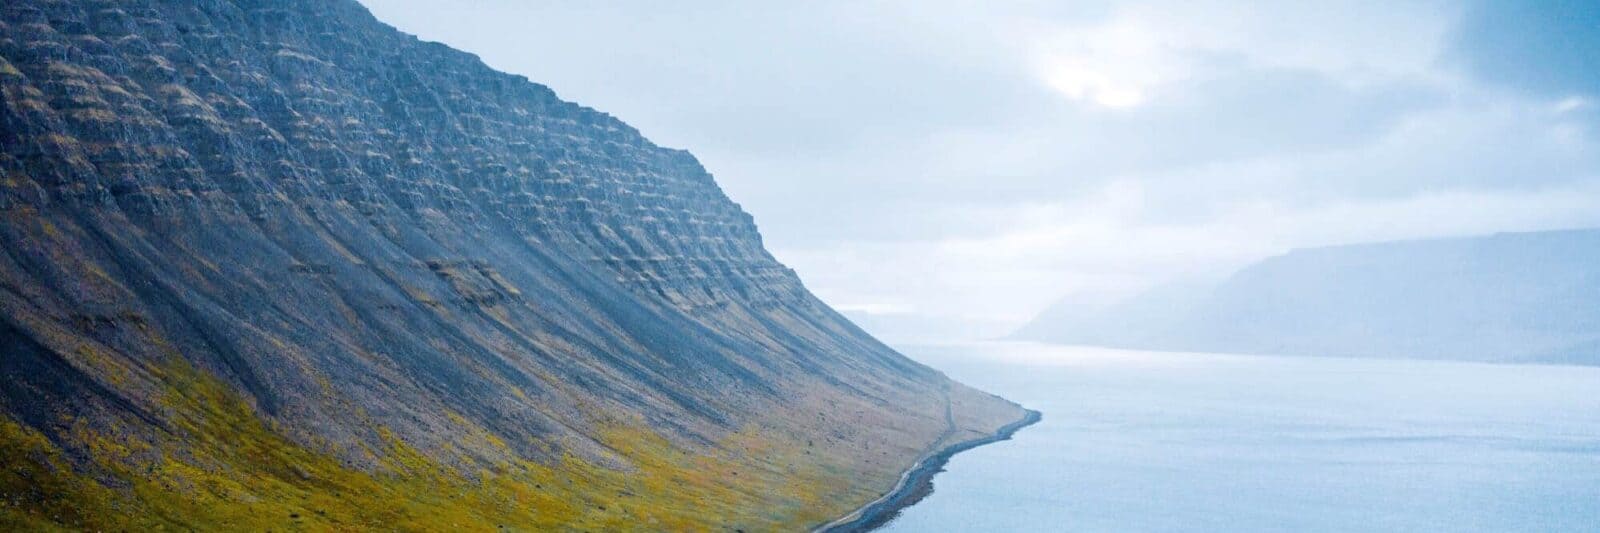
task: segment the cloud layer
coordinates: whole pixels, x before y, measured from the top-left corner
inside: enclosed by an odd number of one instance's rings
[[[1100,296],[1136,290],[1174,277],[1212,275],[1290,247],[1370,240],[1600,225],[1600,160],[1595,129],[1600,93],[1600,10],[1586,3],[1344,2],[1086,2],[1063,8],[1048,2],[820,2],[774,8],[742,2],[571,2],[364,0],[379,17],[407,31],[480,54],[491,65],[547,83],[565,97],[618,115],[661,144],[692,150],[759,222],[770,247],[822,297],[895,340],[1001,335],[1062,295]]]

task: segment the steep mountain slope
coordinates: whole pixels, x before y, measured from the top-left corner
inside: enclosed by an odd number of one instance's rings
[[[1600,364],[1600,229],[1500,234],[1484,237],[1379,243],[1298,250],[1251,265],[1206,291],[1190,291],[1177,298],[1149,295],[1112,308],[1092,320],[1062,321],[1042,316],[1017,336],[1039,340],[1179,350],[1373,357],[1407,357],[1509,362],[1518,361]],[[1160,307],[1139,303],[1161,301]]]
[[[548,88],[488,68],[471,55],[398,33],[351,0],[19,0],[0,5],[0,388],[5,470],[0,473],[0,524],[104,528],[195,527],[518,527],[781,528],[820,523],[878,495],[921,454],[984,434],[1023,415],[1014,404],[961,386],[881,345],[820,302],[764,250],[754,224],[687,152],[660,148],[609,115],[559,100]]]

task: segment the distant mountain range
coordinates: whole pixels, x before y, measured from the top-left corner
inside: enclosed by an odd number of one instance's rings
[[[1250,265],[1218,283],[1169,284],[1111,305],[1078,306],[1069,298],[1052,306],[1014,334],[1019,339],[1144,349],[1297,355],[1448,359],[1473,361],[1600,364],[1600,229],[1587,229],[1379,243],[1300,249]]]

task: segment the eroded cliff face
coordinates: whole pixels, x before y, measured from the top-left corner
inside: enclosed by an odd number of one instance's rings
[[[9,454],[0,521],[28,525],[224,527],[298,522],[321,527],[434,526],[431,516],[473,526],[570,524],[655,527],[793,527],[816,523],[875,497],[923,452],[1020,418],[1017,406],[961,386],[879,344],[812,296],[793,273],[765,252],[754,224],[688,152],[657,147],[616,118],[560,99],[546,87],[489,69],[473,56],[396,32],[350,0],[14,0],[0,7],[0,172],[0,410]]]

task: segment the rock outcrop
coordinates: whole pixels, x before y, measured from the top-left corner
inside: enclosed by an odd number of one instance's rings
[[[0,403],[9,455],[0,522],[113,528],[169,524],[199,528],[305,522],[326,527],[436,526],[426,517],[442,508],[460,525],[611,524],[657,528],[786,527],[820,523],[887,490],[901,470],[940,445],[986,433],[1023,415],[1009,402],[963,387],[883,346],[822,303],[764,249],[755,225],[688,152],[658,147],[612,116],[559,99],[546,87],[490,69],[468,54],[406,35],[379,22],[353,0],[17,0],[0,7]],[[459,505],[411,488],[417,481],[489,505]],[[393,498],[377,517],[350,494]]]

